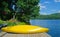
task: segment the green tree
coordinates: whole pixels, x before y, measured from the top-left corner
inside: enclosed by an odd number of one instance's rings
[[[12,18],[12,14],[10,10],[8,9],[8,5],[7,0],[0,0],[0,19],[4,20],[8,20]]]
[[[12,18],[14,12],[15,14],[16,12],[16,19],[20,21],[20,22],[24,22],[30,24],[29,21],[30,19],[34,19],[38,17],[39,15],[39,11],[40,7],[38,6],[39,2],[39,0],[5,0],[4,2],[3,0],[3,5],[7,7],[0,7],[3,8],[3,11],[6,11],[8,15],[5,16],[12,16],[8,19]],[[14,11],[8,7],[11,5],[12,1],[15,1],[15,5],[16,5],[15,11]],[[5,1],[6,4],[4,4]],[[2,10],[1,8],[0,12]],[[16,1],[17,1],[17,2],[16,3]],[[7,20],[7,17],[6,18]]]
[[[38,18],[36,17],[39,16],[39,8],[41,7],[38,6],[39,0],[18,0],[16,4],[17,6],[20,10],[18,14],[17,15],[17,19],[21,21],[29,23],[29,20],[34,18]]]

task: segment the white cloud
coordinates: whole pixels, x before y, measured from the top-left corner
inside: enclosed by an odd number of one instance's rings
[[[42,9],[46,9],[46,6],[43,5],[39,3],[38,7],[39,5],[40,7],[40,11]]]
[[[54,13],[60,13],[60,10],[50,10]]]
[[[41,4],[40,9],[46,9],[46,6],[42,5]]]
[[[40,6],[40,10],[45,9],[46,9],[46,6],[43,4],[49,4],[51,2],[48,1],[44,1],[46,2],[40,3],[37,5]]]
[[[56,2],[60,2],[60,0],[53,0]]]
[[[57,12],[60,13],[60,10]]]
[[[48,13],[44,12],[40,12],[41,15],[48,15]]]
[[[46,9],[46,6],[41,4],[40,2],[38,5],[39,7],[40,5],[40,10],[45,9]]]

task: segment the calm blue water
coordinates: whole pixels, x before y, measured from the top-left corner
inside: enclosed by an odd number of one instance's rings
[[[60,37],[60,20],[30,20],[30,21],[32,25],[36,25],[48,28],[50,29],[48,33],[49,34],[53,37]]]

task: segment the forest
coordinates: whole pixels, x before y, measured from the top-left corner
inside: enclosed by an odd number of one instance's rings
[[[60,13],[53,13],[55,14],[45,15],[41,15],[37,18],[40,19],[60,19]]]

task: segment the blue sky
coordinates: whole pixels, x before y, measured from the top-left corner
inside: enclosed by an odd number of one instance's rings
[[[39,7],[40,5],[40,14],[47,15],[55,13],[60,13],[60,0],[40,0]]]

